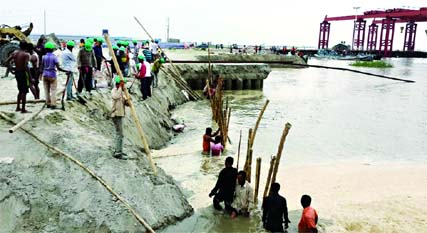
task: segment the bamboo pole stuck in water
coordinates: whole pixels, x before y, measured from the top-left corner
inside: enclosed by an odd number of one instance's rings
[[[263,115],[269,103],[269,100],[267,99],[262,109],[259,114],[258,118],[256,122],[255,127],[251,136],[251,146],[252,148],[255,139],[256,133],[258,128]]]
[[[36,100],[26,100],[27,105],[29,103],[44,103],[47,101],[43,99],[38,99]],[[3,101],[5,102],[0,102],[0,105],[8,105],[17,104],[17,101]]]
[[[21,127],[27,122],[34,118],[35,117],[45,108],[46,104],[44,104],[38,111],[26,118],[25,118],[21,121],[11,128],[9,129],[9,133],[13,133],[14,132]]]
[[[244,170],[246,173],[246,179],[250,184],[251,180],[251,176],[252,160],[253,151],[254,150],[250,149],[249,153],[246,159],[246,164],[245,162]]]
[[[258,202],[259,183],[260,179],[261,165],[261,159],[259,156],[256,161],[256,169],[255,180],[255,184],[254,201],[255,206]]]
[[[138,132],[142,143],[144,147],[145,151],[150,163],[150,165],[154,173],[154,175],[157,175],[157,171],[156,167],[152,158],[151,152],[144,132],[140,122],[136,113],[136,111],[130,96],[127,89],[125,85],[124,84],[123,89],[123,90],[128,101],[129,106],[131,110],[131,114],[136,126]],[[108,32],[104,32],[104,36],[106,43],[107,43],[110,54],[117,72],[121,80],[124,80],[123,75],[118,64],[117,59],[114,52],[112,48],[112,45],[109,37]]]
[[[263,197],[263,201],[266,196],[267,198],[267,196],[269,192],[271,180],[272,173],[274,169],[276,158],[277,157],[273,156],[270,161],[270,166],[268,174],[266,183],[264,192]]]
[[[69,155],[58,148],[51,145],[47,143],[41,139],[36,135],[28,130],[22,128],[23,131],[29,135],[34,138],[34,140],[45,146],[49,149],[65,157],[69,160],[76,164],[96,180],[116,198],[121,202],[142,225],[146,228],[148,232],[154,233],[155,232],[135,210],[130,205],[128,201],[112,189],[112,187],[107,184],[107,182],[97,175],[91,170],[78,160],[73,157],[74,156]],[[16,124],[13,120],[1,112],[0,113],[0,117],[1,117],[13,124]]]
[[[240,153],[241,144],[242,134],[242,130],[240,130],[240,134],[238,148],[238,152],[237,163],[237,167],[236,165],[237,170],[239,169],[239,165]]]
[[[249,155],[250,148],[251,150],[252,148],[251,141],[253,129],[251,127],[248,132],[248,137],[247,146],[247,150],[246,157],[250,156]]]
[[[276,181],[276,177],[278,170],[282,153],[284,146],[285,141],[290,129],[291,129],[292,125],[290,123],[286,123],[284,130],[283,129],[282,135],[278,149],[277,155],[276,156],[276,160],[273,172],[271,183],[273,183]]]
[[[248,181],[250,184],[251,180],[251,176],[252,172],[251,174],[252,168],[253,152],[252,147],[250,150],[248,166],[248,179],[249,177]]]

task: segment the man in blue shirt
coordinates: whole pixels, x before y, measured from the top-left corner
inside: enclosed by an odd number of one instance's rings
[[[96,42],[94,47],[93,48],[94,54],[95,52],[96,64],[96,68],[99,72],[100,71],[101,65],[102,60],[106,58],[103,56],[102,47],[102,42],[103,42],[102,38],[98,38]]]
[[[72,52],[75,45],[74,41],[71,40],[67,42],[67,48],[62,54],[62,65],[64,70],[69,71],[67,74],[67,81],[66,86],[67,100],[73,100],[74,98],[72,92],[73,83],[74,81],[73,72],[75,68],[76,64],[76,58]]]

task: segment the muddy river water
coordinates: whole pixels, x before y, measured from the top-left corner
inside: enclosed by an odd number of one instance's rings
[[[201,155],[202,136],[206,127],[212,126],[210,106],[208,101],[190,102],[178,107],[173,112],[173,116],[187,125],[184,132],[173,138],[169,146],[164,149],[154,152],[157,164],[161,167],[179,183],[195,210],[193,216],[163,230],[165,232],[248,232],[261,231],[259,210],[250,218],[240,217],[232,221],[224,213],[214,210],[208,194],[214,185],[218,174],[222,168],[226,156],[236,156],[240,130],[243,134],[241,151],[245,152],[248,129],[254,126],[258,114],[266,99],[271,100],[257,133],[254,145],[254,165],[257,157],[262,157],[261,182],[259,200],[263,192],[271,155],[276,154],[280,137],[286,121],[293,125],[286,142],[278,175],[278,181],[285,181],[289,176],[285,170],[321,166],[333,166],[343,164],[383,165],[394,164],[427,164],[427,59],[390,59],[389,60],[395,67],[389,69],[353,68],[365,71],[400,78],[416,80],[416,83],[406,83],[348,72],[313,68],[303,69],[274,69],[266,80],[262,91],[226,91],[232,110],[232,115],[229,134],[232,144],[228,146],[225,156],[214,158]],[[289,232],[295,232],[301,210],[297,199],[287,200],[292,223]],[[317,60],[312,59],[308,63],[348,68],[348,61]],[[320,226],[339,224],[330,219],[326,220],[321,217]],[[298,187],[282,187],[281,193],[286,197],[287,191]],[[245,156],[241,156],[239,170],[243,167]],[[315,179],[308,169],[307,179]],[[314,195],[313,206],[317,202]]]

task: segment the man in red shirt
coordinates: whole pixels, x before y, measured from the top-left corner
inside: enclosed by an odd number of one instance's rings
[[[314,208],[310,207],[311,201],[311,197],[308,195],[303,195],[301,199],[301,203],[304,209],[303,210],[302,214],[301,219],[298,225],[298,232],[301,233],[317,233],[318,231],[316,227],[316,225],[318,221],[318,216],[316,211]]]
[[[210,143],[213,142],[214,142],[214,137],[218,135],[219,133],[219,128],[213,135],[212,132],[212,128],[208,127],[209,128],[206,128],[205,134],[203,136],[203,142],[202,146],[203,148],[202,154],[206,154],[209,155],[210,151]]]

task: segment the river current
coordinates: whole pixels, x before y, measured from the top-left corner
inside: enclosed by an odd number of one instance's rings
[[[382,69],[349,67],[349,61],[324,60],[309,60],[309,64],[342,67],[416,81],[415,83],[407,83],[349,72],[315,68],[293,69],[274,69],[266,80],[262,91],[226,91],[232,111],[229,135],[232,142],[223,156],[216,159],[201,155],[202,137],[205,128],[213,126],[209,101],[190,102],[176,108],[172,115],[187,126],[184,132],[174,137],[169,146],[163,150],[155,151],[156,162],[179,183],[195,210],[193,216],[163,230],[165,232],[237,232],[260,231],[260,212],[255,213],[251,219],[241,218],[233,220],[221,212],[214,211],[208,194],[215,184],[218,173],[223,167],[225,156],[234,156],[236,164],[239,134],[242,130],[242,143],[239,169],[243,168],[245,156],[248,129],[254,126],[260,110],[267,99],[271,101],[259,126],[254,145],[253,166],[257,157],[262,157],[260,199],[264,189],[265,179],[271,156],[276,154],[280,137],[286,121],[292,124],[283,153],[279,172],[289,166],[300,166],[324,164],[358,163],[369,164],[427,164],[427,59],[412,59],[397,58],[386,60],[393,64],[393,68]],[[289,232],[295,232],[299,216],[291,211],[291,220],[294,220]]]

